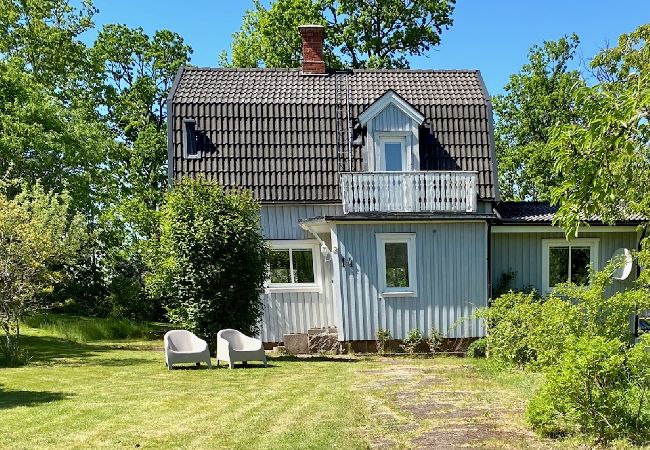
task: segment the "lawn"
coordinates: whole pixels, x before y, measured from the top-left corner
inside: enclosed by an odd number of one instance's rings
[[[51,329],[25,328],[25,342],[33,359],[26,367],[0,369],[0,448],[158,448],[181,447],[268,449],[297,448],[456,448],[460,446],[478,446],[484,448],[548,448],[562,444],[540,439],[525,428],[523,412],[528,397],[540,381],[538,376],[521,372],[497,370],[488,362],[452,357],[416,359],[403,357],[361,357],[300,359],[287,357],[270,357],[268,370],[251,363],[248,368],[204,370],[166,370],[160,341],[94,341],[81,344],[63,339]]]

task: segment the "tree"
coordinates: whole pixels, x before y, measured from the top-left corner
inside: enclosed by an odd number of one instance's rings
[[[20,346],[20,323],[25,313],[38,307],[39,295],[51,288],[61,275],[51,268],[75,256],[86,236],[84,218],[79,214],[71,214],[70,197],[65,193],[57,194],[45,191],[41,185],[37,183],[32,188],[24,186],[16,197],[12,199],[8,198],[5,193],[0,194],[0,324],[5,335],[0,344],[5,363],[12,365],[20,363],[23,355]]]
[[[219,185],[201,180],[195,181],[185,180],[175,185],[167,194],[161,217],[160,242],[150,252],[152,271],[146,279],[148,290],[154,297],[161,298],[171,321],[191,330],[203,337],[212,345],[216,344],[216,335],[220,328],[235,328],[247,334],[256,333],[262,311],[261,296],[267,276],[268,251],[262,235],[260,225],[259,206],[248,192],[228,193]]]
[[[604,221],[611,223],[617,220],[623,220],[636,213],[650,218],[650,25],[643,25],[633,32],[620,36],[618,46],[600,52],[592,62],[592,66],[599,74],[602,81],[593,86],[581,86],[574,95],[575,108],[580,109],[582,118],[579,122],[563,124],[553,129],[546,150],[554,155],[554,174],[564,180],[552,189],[552,200],[560,205],[556,220],[564,226],[568,233],[574,233],[583,219],[599,215]]]
[[[246,12],[240,30],[234,34],[231,46],[232,62],[225,53],[220,57],[221,64],[239,67],[296,67],[300,66],[301,42],[297,29],[298,25],[309,23],[326,25],[326,40],[325,57],[328,67],[339,68],[342,64],[354,68],[409,68],[408,55],[422,55],[440,43],[441,32],[453,24],[451,17],[456,0],[274,0],[268,10],[257,0],[253,9]]]
[[[40,84],[31,73],[25,72],[15,60],[9,63],[0,61],[0,177],[10,171],[12,178],[18,178],[30,186],[40,180],[45,190],[61,193],[66,189],[70,197],[71,206],[91,219],[97,216],[99,207],[108,202],[110,177],[106,176],[106,170],[115,154],[117,148],[109,129],[99,122],[89,120],[88,116],[77,109],[68,107],[58,98],[51,94],[51,89]]]
[[[580,72],[576,70],[569,70],[568,65],[573,59],[579,43],[579,38],[575,34],[555,41],[546,41],[540,46],[534,46],[529,53],[529,62],[524,65],[519,73],[512,75],[505,87],[505,94],[494,96],[493,101],[494,111],[496,115],[495,134],[500,193],[503,200],[551,200],[551,188],[561,183],[561,177],[554,172],[554,156],[546,147],[555,125],[575,123],[580,117],[580,110],[575,106],[574,94],[584,83]]]
[[[79,38],[81,34],[92,28],[93,24],[92,18],[97,11],[90,0],[83,0],[77,3],[79,7],[71,6],[68,0],[0,0],[0,54],[6,59],[13,59],[22,63],[24,69],[32,74],[37,82],[53,90],[53,94],[64,100],[82,104],[81,93],[87,89],[93,73],[88,63],[86,46]]]

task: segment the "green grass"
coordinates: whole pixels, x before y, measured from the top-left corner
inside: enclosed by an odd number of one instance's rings
[[[134,339],[144,339],[152,336],[153,327],[148,324],[134,322],[126,319],[112,318],[93,318],[72,316],[57,314],[34,314],[25,319],[25,324],[30,327],[45,330],[51,335],[79,343],[101,340]]]
[[[24,327],[24,344],[32,357],[29,365],[18,368],[0,368],[0,448],[131,448],[330,449],[468,447],[493,448],[588,448],[589,443],[579,439],[555,441],[541,439],[528,429],[522,416],[529,397],[542,382],[541,375],[499,368],[488,361],[452,357],[420,358],[399,357],[313,358],[270,357],[268,370],[252,362],[247,368],[166,371],[161,340],[91,340],[84,334],[85,344],[68,339],[80,335],[61,329],[64,323],[75,329],[88,329],[88,321],[69,317],[37,322],[41,328]]]

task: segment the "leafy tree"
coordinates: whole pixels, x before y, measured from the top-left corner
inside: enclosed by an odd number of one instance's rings
[[[234,328],[249,334],[256,333],[262,312],[261,295],[267,275],[268,252],[260,228],[259,206],[248,192],[228,193],[219,185],[201,180],[196,181],[184,180],[167,193],[162,213],[159,245],[149,254],[153,256],[152,272],[146,279],[148,290],[153,296],[163,299],[170,320],[197,333],[215,345],[217,332],[223,328]]]
[[[21,62],[25,70],[29,71],[40,84],[54,89],[54,94],[65,100],[79,102],[81,93],[87,88],[93,72],[88,63],[86,46],[78,37],[93,26],[92,18],[97,11],[90,0],[77,1],[78,6],[72,6],[68,0],[0,0],[0,55],[5,59],[13,59]]]
[[[325,56],[328,67],[340,67],[342,63],[353,68],[409,68],[408,55],[422,55],[440,43],[441,32],[453,24],[452,17],[455,0],[274,0],[268,10],[257,0],[253,9],[246,12],[240,30],[233,35],[230,61],[225,53],[221,55],[220,61],[222,65],[241,67],[296,67],[300,66],[301,42],[297,27],[302,24],[311,23],[327,25]]]
[[[650,218],[650,43],[650,25],[643,25],[633,32],[620,36],[618,46],[600,52],[592,62],[592,66],[599,75],[600,82],[593,86],[582,86],[574,95],[575,107],[581,111],[582,121],[565,123],[555,128],[551,134],[547,148],[555,157],[554,173],[564,180],[552,189],[552,200],[560,205],[556,218],[571,233],[576,231],[582,219],[598,215],[608,222],[624,219],[636,212]]]
[[[540,46],[534,46],[529,53],[529,60],[517,74],[512,75],[505,87],[505,94],[493,97],[494,111],[496,115],[495,134],[500,193],[504,200],[551,200],[551,188],[560,184],[562,177],[554,171],[554,154],[546,147],[555,125],[576,123],[581,115],[579,108],[575,107],[574,93],[585,84],[579,71],[567,69],[573,59],[580,40],[575,34],[555,41],[546,41]]]
[[[10,172],[11,176],[32,185],[40,180],[46,190],[61,192],[65,189],[69,192],[72,207],[90,218],[97,216],[99,206],[106,203],[110,194],[108,186],[111,178],[105,176],[106,170],[117,149],[110,130],[101,123],[89,121],[87,116],[77,109],[68,107],[59,99],[50,93],[50,89],[40,84],[31,73],[24,72],[18,63],[0,62],[0,176]]]
[[[75,256],[86,236],[84,218],[78,214],[71,215],[70,198],[67,193],[57,194],[45,191],[41,185],[37,183],[32,187],[23,187],[15,198],[11,199],[4,194],[0,194],[0,324],[5,335],[0,345],[0,350],[4,357],[5,363],[12,364],[20,363],[23,355],[20,346],[20,323],[25,313],[38,307],[40,295],[52,287],[62,274],[52,270],[53,265],[58,265]]]

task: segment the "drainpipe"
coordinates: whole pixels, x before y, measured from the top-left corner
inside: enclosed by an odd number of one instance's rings
[[[633,334],[635,342],[638,338],[639,326],[639,315],[637,310],[635,315],[634,326],[634,334]],[[637,251],[641,251],[642,247],[642,242],[646,235],[647,228],[644,224],[637,246]],[[637,261],[636,275],[637,281],[641,273],[641,268]],[[636,311],[636,306],[635,309]]]

